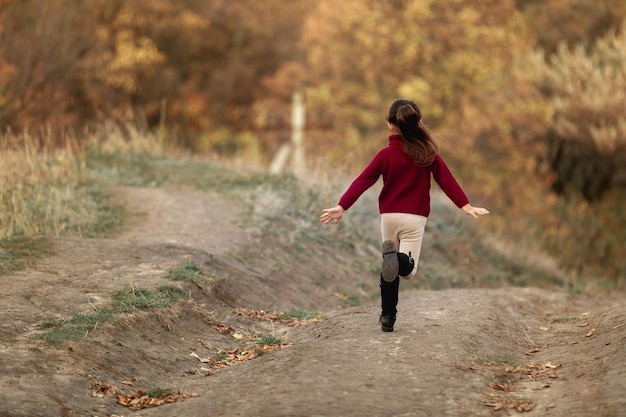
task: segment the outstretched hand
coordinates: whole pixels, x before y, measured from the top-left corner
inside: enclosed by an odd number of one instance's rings
[[[324,223],[324,224],[328,224],[329,222],[334,221],[336,225],[341,219],[345,210],[339,205],[332,208],[322,209],[323,213],[320,217],[320,221]]]
[[[465,212],[465,214],[470,215],[476,218],[480,215],[485,215],[490,213],[487,209],[479,207],[474,207],[469,204],[467,204],[461,208]]]

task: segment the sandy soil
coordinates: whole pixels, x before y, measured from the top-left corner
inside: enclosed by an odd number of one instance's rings
[[[571,295],[530,288],[464,289],[437,291],[402,291],[398,319],[394,333],[382,333],[378,325],[378,299],[358,307],[342,308],[335,287],[311,284],[332,274],[334,265],[322,261],[289,278],[279,273],[280,269],[253,268],[231,256],[239,249],[267,243],[248,235],[238,224],[239,212],[220,196],[188,189],[120,189],[120,199],[138,216],[135,226],[116,239],[53,238],[55,254],[40,261],[36,267],[0,278],[1,315],[0,326],[0,416],[476,416],[524,414],[530,416],[626,416],[626,308],[622,295],[596,297]],[[119,322],[103,324],[85,339],[54,348],[37,339],[43,321],[89,312],[107,303],[112,292],[126,286],[153,288],[167,283],[162,274],[173,265],[191,261],[198,265],[211,280],[205,286],[183,284],[190,297],[171,308],[129,315]],[[141,390],[168,389],[174,402],[136,410],[119,404]],[[285,322],[267,313],[295,308],[323,311],[323,320]],[[250,345],[252,333],[272,334],[284,344]],[[225,365],[220,368],[209,360],[221,353]]]

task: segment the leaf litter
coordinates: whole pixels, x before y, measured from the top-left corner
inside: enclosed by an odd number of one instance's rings
[[[155,407],[162,405],[181,401],[187,398],[196,397],[196,393],[184,393],[178,392],[174,393],[166,390],[157,389],[154,394],[144,390],[139,390],[134,393],[126,395],[120,393],[116,385],[94,378],[91,382],[90,387],[93,397],[102,397],[117,396],[117,403],[133,410],[137,410]],[[126,381],[122,383],[127,385]]]
[[[494,382],[490,385],[493,391],[483,393],[484,396],[488,397],[484,404],[489,407],[493,407],[493,411],[508,410],[515,410],[521,413],[533,411],[537,404],[530,399],[512,395],[517,389],[514,384],[503,384]],[[544,364],[530,363],[519,364],[511,367],[507,366],[504,368],[505,374],[515,374],[522,375],[533,381],[558,378],[555,371],[561,365],[548,362]],[[550,388],[550,382],[543,382],[541,386],[532,390],[540,390]],[[500,363],[492,362],[486,362],[481,365],[488,366],[502,365]],[[553,408],[554,404],[550,403],[547,408]],[[512,394],[506,395],[502,395],[504,392]],[[471,369],[476,370],[477,368],[471,366]]]

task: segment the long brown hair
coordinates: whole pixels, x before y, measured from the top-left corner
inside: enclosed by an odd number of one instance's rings
[[[429,166],[434,161],[438,151],[438,147],[429,129],[422,123],[420,109],[414,101],[405,99],[397,99],[391,104],[387,121],[399,127],[403,137],[402,148],[418,166],[423,167]]]

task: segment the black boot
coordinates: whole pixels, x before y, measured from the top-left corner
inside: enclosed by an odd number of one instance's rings
[[[410,251],[408,255],[401,252],[397,252],[398,262],[399,265],[398,270],[398,275],[404,277],[410,275],[414,268],[415,262],[411,255]]]
[[[396,320],[399,286],[399,277],[397,277],[392,282],[388,282],[381,276],[380,282],[381,296],[381,305],[382,311],[380,319],[381,327],[384,332],[392,332]]]

